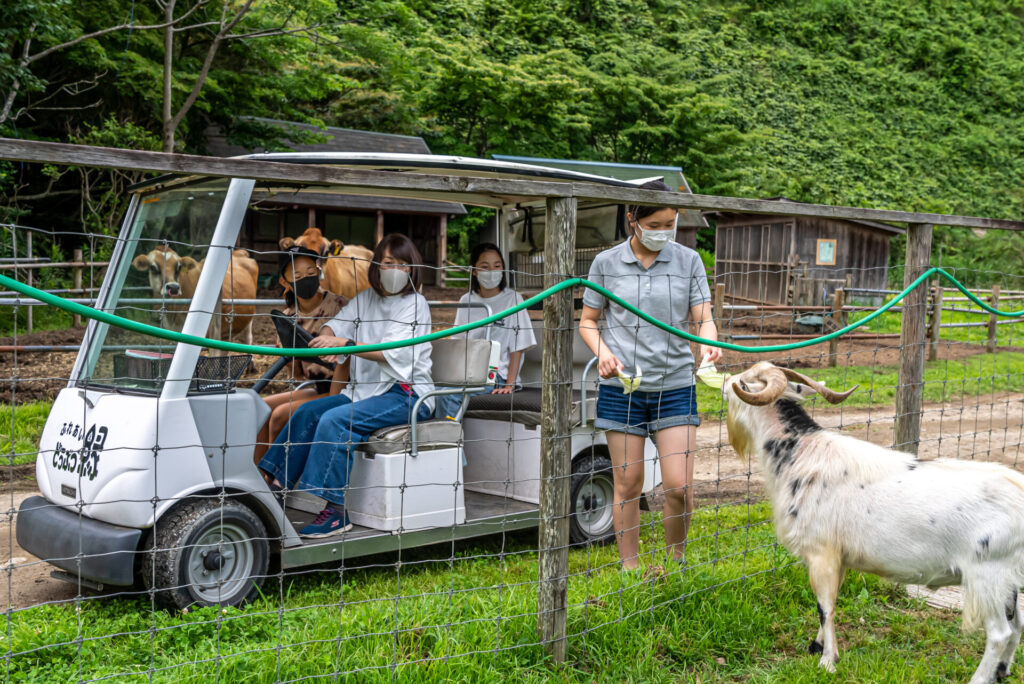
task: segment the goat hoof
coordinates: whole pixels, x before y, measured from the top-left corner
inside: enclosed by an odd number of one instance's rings
[[[812,655],[819,654],[823,652],[823,645],[816,640],[812,640],[808,648],[808,653]]]
[[[1007,663],[1003,662],[999,662],[996,669],[995,675],[995,679],[997,682],[1002,681],[1008,677],[1009,672],[1008,668]]]

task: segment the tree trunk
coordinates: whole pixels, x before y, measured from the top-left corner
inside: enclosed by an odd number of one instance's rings
[[[175,128],[172,115],[172,77],[174,34],[174,27],[170,25],[173,21],[173,14],[176,0],[166,0],[165,13],[165,22],[169,25],[165,28],[164,45],[163,84],[163,108],[162,112],[163,136],[163,152],[173,152],[175,143]]]

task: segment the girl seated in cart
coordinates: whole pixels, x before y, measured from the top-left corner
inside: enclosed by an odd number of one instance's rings
[[[342,392],[300,405],[258,465],[272,480],[272,488],[305,490],[328,501],[325,509],[298,534],[308,537],[321,537],[345,531],[353,527],[343,505],[355,447],[380,428],[409,423],[416,398],[432,390],[430,343],[392,349],[339,356],[338,361],[349,365],[349,383]],[[308,346],[318,349],[405,340],[431,333],[431,316],[426,299],[419,293],[421,258],[416,246],[404,235],[389,234],[376,247],[368,274],[370,289],[360,292],[334,318],[327,322]],[[419,407],[418,420],[428,420],[434,409],[430,398]]]
[[[294,245],[282,253],[279,262],[279,282],[285,291],[285,299],[288,304],[283,313],[296,318],[299,325],[310,333],[317,334],[326,322],[333,318],[348,301],[346,297],[324,290],[321,286],[323,277],[319,254],[303,246]],[[273,441],[299,406],[310,401],[338,393],[341,389],[341,383],[331,383],[331,370],[313,362],[297,359],[291,363],[291,377],[297,383],[316,381],[315,385],[266,396],[264,400],[272,410],[271,416],[260,430],[254,452],[255,461],[259,463]]]
[[[501,351],[492,394],[512,393],[516,388],[524,352],[537,345],[531,321],[526,309],[515,314],[495,322],[488,326],[470,331],[467,335],[470,339],[485,339],[490,328],[490,339],[500,344]],[[471,276],[471,291],[460,298],[459,304],[487,304],[492,314],[506,310],[523,302],[523,298],[519,292],[508,287],[504,261],[498,246],[492,243],[485,242],[476,246],[470,254]],[[443,395],[439,398],[437,418],[455,417],[460,407],[463,395]],[[484,318],[488,315],[482,307],[457,309],[454,326],[460,325]]]

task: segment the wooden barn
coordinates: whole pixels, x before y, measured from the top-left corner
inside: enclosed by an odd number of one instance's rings
[[[238,246],[254,250],[262,274],[276,272],[278,241],[285,236],[297,237],[308,227],[320,227],[328,238],[373,248],[385,233],[401,233],[410,237],[420,250],[425,264],[442,268],[447,260],[447,223],[450,218],[467,214],[462,204],[402,198],[335,194],[279,194],[267,195],[255,201],[247,214]],[[258,125],[280,127],[300,140],[312,138],[317,142],[290,142],[291,152],[350,152],[431,154],[423,138],[331,127],[323,129],[307,124],[252,118]],[[263,152],[262,148],[236,144],[218,127],[212,126],[205,131],[207,154],[227,157]],[[424,272],[426,284],[443,284],[443,270],[429,269]]]
[[[822,304],[837,287],[886,289],[891,237],[905,233],[903,229],[873,221],[708,212],[716,224],[715,283],[725,283],[725,294],[737,300],[782,304]],[[781,202],[793,202],[785,197],[773,198]]]

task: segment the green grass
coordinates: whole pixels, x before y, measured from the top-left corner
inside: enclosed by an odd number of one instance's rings
[[[814,599],[801,566],[774,543],[767,504],[701,509],[695,516],[688,553],[691,568],[648,583],[617,571],[614,546],[570,552],[569,664],[557,669],[536,644],[536,537],[532,532],[458,546],[449,563],[450,546],[405,552],[397,574],[394,555],[377,558],[373,567],[355,570],[320,569],[267,582],[265,596],[245,609],[196,609],[184,615],[152,610],[147,597],[108,598],[67,605],[45,605],[10,614],[4,640],[10,645],[10,681],[47,682],[112,677],[119,681],[145,681],[148,668],[156,668],[155,681],[196,682],[212,681],[267,682],[361,670],[356,681],[398,681],[637,682],[722,681],[795,682],[914,682],[966,680],[981,656],[981,637],[961,634],[958,619],[906,597],[900,587],[869,576],[851,574],[840,593],[838,620],[842,656],[837,677],[820,672],[805,648],[817,629]],[[660,536],[659,515],[648,514],[642,549],[654,550]]]
[[[992,354],[980,354],[961,360],[939,360],[925,364],[923,399],[926,403],[945,402],[1004,391],[1019,392],[1024,391],[1024,352],[997,352]],[[843,367],[815,369],[806,373],[812,377],[825,382],[829,387],[839,390],[857,385],[861,388],[842,404],[847,407],[887,406],[895,402],[898,372],[897,366],[849,366]],[[725,409],[719,391],[698,383],[698,404],[702,411],[714,415]]]
[[[53,402],[37,401],[13,406],[6,404],[0,404],[0,465],[20,465],[34,463],[41,434]]]
[[[987,326],[965,328],[942,328],[939,335],[940,345],[945,342],[985,345],[988,339]],[[901,326],[901,313],[887,312],[855,332],[899,333]],[[1024,346],[1024,322],[1019,325],[996,325],[996,346],[1005,347]],[[987,323],[990,314],[942,311],[940,323]],[[944,308],[978,308],[969,301],[948,301],[949,297],[962,296],[958,291],[944,296]],[[997,308],[1003,311],[1018,311],[1022,308],[1022,300],[1007,300],[1000,303]],[[849,315],[850,322],[861,320],[871,312],[854,312]],[[1007,317],[998,317],[999,321],[1015,320]],[[894,297],[888,296],[884,301],[889,301]]]

